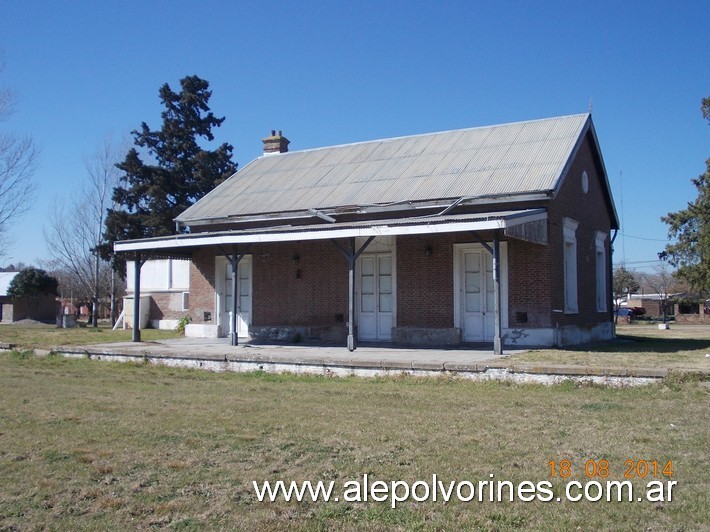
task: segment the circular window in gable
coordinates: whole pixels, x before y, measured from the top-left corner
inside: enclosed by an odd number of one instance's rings
[[[589,182],[588,175],[586,171],[583,171],[581,178],[581,185],[583,193],[587,194],[589,187]]]

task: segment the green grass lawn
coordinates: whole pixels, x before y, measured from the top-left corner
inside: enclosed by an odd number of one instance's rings
[[[210,373],[203,371],[0,353],[0,530],[142,529],[146,528],[276,530],[513,530],[703,530],[710,522],[708,447],[710,440],[710,391],[703,382],[669,382],[645,387],[618,389],[596,387],[478,384],[456,379],[367,379]],[[388,502],[258,502],[251,481],[334,480],[337,486],[368,474],[372,480],[430,480],[433,474],[446,481],[483,480],[552,481],[558,496],[564,481],[550,477],[549,461],[571,461],[573,479],[585,482],[584,463],[608,459],[611,479],[622,479],[626,460],[672,461],[675,486],[672,502],[418,502],[402,503],[394,510]],[[633,481],[638,490],[651,476]]]
[[[95,328],[82,322],[79,327],[67,329],[57,327],[53,325],[39,324],[0,324],[0,342],[13,344],[22,349],[38,348],[47,350],[57,346],[66,345],[85,345],[89,344],[131,341],[132,331],[120,329],[113,331],[109,323],[100,323],[99,327]],[[141,331],[141,340],[150,341],[180,337],[180,333],[170,330],[164,330],[146,329]]]
[[[594,367],[649,368],[666,368],[674,370],[706,371],[710,373],[710,358],[704,356],[710,352],[710,325],[672,325],[670,330],[659,330],[656,324],[649,324],[641,322],[631,325],[620,325],[617,329],[617,340],[564,349],[533,350],[510,356],[511,362],[521,364],[550,365],[577,365]]]

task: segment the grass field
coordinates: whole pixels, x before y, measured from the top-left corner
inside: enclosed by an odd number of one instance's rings
[[[478,384],[452,379],[341,379],[253,374],[215,374],[201,371],[0,353],[0,530],[144,529],[148,528],[274,530],[530,530],[704,530],[710,522],[708,447],[710,440],[710,391],[704,382],[667,381],[649,387],[614,389],[596,387]],[[258,502],[251,481],[334,480],[337,487],[368,474],[372,480],[430,480],[434,473],[445,482],[490,480],[553,482],[555,496],[563,495],[563,479],[551,477],[549,462],[571,461],[571,480],[586,481],[584,466],[588,460],[609,460],[610,479],[622,480],[626,460],[673,462],[673,480],[677,482],[671,502],[520,502],[405,502],[392,509],[389,502]],[[632,479],[637,492],[654,476]]]
[[[22,349],[29,349],[33,348],[48,349],[63,345],[83,345],[101,343],[120,342],[131,341],[132,331],[120,329],[114,331],[108,323],[102,322],[95,328],[82,323],[80,327],[66,329],[44,324],[0,324],[0,342],[13,344]],[[182,336],[173,330],[164,330],[146,329],[141,331],[141,339],[145,342]]]
[[[617,337],[615,341],[566,349],[532,350],[511,357],[513,362],[522,364],[561,365],[569,364],[594,367],[651,368],[665,368],[675,370],[704,370],[710,372],[710,358],[704,356],[710,352],[710,325],[673,325],[670,330],[659,330],[656,324],[648,324],[641,322],[633,325],[621,325],[617,327]]]

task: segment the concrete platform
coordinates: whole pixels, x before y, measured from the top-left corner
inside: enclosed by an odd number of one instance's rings
[[[134,343],[130,342],[99,344],[74,347],[67,346],[60,348],[64,352],[74,352],[98,354],[123,354],[141,357],[145,355],[159,357],[192,358],[205,360],[234,361],[267,361],[271,362],[321,364],[373,367],[439,369],[443,370],[447,364],[466,365],[474,365],[483,362],[494,362],[507,358],[507,355],[496,356],[492,349],[413,349],[384,346],[362,345],[352,352],[343,346],[284,345],[249,343],[231,346],[228,339],[180,338],[159,341]],[[509,353],[521,353],[518,349]]]
[[[362,345],[351,353],[346,347],[328,346],[244,344],[232,347],[226,339],[213,339],[181,338],[161,341],[135,343],[131,342],[57,347],[55,352],[66,357],[85,357],[98,360],[129,362],[142,362],[177,367],[195,368],[216,371],[234,371],[238,372],[259,371],[278,373],[284,372],[333,376],[354,376],[371,377],[403,374],[427,377],[455,376],[478,381],[493,380],[553,384],[568,380],[615,386],[649,384],[668,375],[667,369],[594,368],[579,366],[538,366],[513,364],[508,355],[523,352],[511,350],[501,356],[495,355],[492,350],[483,348],[429,349],[414,349],[385,346]]]

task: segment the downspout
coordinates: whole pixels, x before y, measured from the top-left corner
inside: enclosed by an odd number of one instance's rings
[[[613,298],[613,286],[614,281],[613,268],[613,245],[618,233],[619,229],[614,229],[614,233],[611,239],[609,249],[608,268],[610,284],[607,296],[609,312],[609,317],[612,324],[612,338],[616,338],[616,321],[614,317],[615,306]]]

